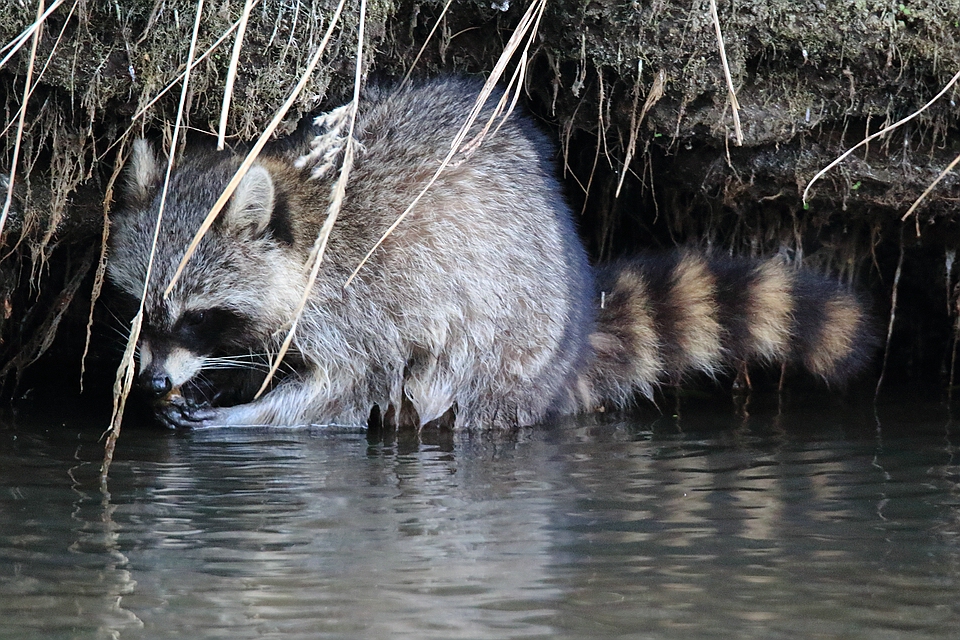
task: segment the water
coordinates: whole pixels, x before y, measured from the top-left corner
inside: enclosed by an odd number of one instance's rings
[[[954,638],[960,619],[960,431],[941,404],[904,402],[874,409],[821,399],[780,410],[768,407],[745,416],[725,405],[624,421],[610,419],[573,421],[505,437],[432,434],[371,443],[363,433],[222,431],[179,434],[126,426],[105,494],[98,481],[100,426],[8,416],[0,422],[0,638],[822,638]]]

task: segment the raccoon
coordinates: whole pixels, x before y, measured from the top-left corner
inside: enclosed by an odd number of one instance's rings
[[[244,178],[167,298],[162,294],[200,224],[243,159],[237,152],[186,151],[169,184],[150,283],[144,287],[163,179],[161,162],[147,141],[136,141],[129,161],[123,207],[113,215],[107,277],[120,290],[138,298],[146,289],[144,322],[139,349],[139,385],[155,399],[158,418],[171,427],[230,425],[366,424],[373,410],[388,422],[419,427],[440,421],[464,429],[500,429],[543,422],[552,416],[628,405],[638,393],[650,397],[658,386],[701,371],[713,376],[742,362],[798,362],[826,380],[843,381],[866,363],[872,343],[867,312],[855,296],[832,282],[774,260],[720,259],[688,250],[591,267],[557,177],[552,144],[524,114],[514,112],[492,137],[444,170],[407,219],[389,235],[347,288],[344,283],[363,257],[433,176],[481,88],[471,79],[443,78],[394,90],[370,89],[359,106],[354,136],[359,150],[319,274],[295,333],[287,372],[261,398],[251,399],[267,361],[284,339],[307,283],[306,263],[326,213],[336,175],[305,159],[336,157],[336,145],[319,154],[315,142],[330,134],[322,120],[302,144],[291,141],[264,152]]]

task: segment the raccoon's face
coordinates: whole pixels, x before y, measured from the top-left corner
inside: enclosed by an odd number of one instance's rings
[[[217,223],[209,230],[168,296],[163,295],[190,241],[238,165],[234,158],[199,157],[187,161],[171,178],[147,287],[145,283],[158,213],[162,171],[148,143],[137,140],[129,163],[126,206],[116,214],[111,231],[107,276],[120,291],[137,300],[143,297],[144,311],[139,348],[140,388],[162,403],[176,393],[198,403],[223,404],[242,401],[250,388],[259,386],[269,351],[275,350],[276,334],[291,318],[302,291],[302,267],[269,226],[274,209],[274,186],[268,170],[256,165],[241,182]]]
[[[203,310],[190,310],[182,314],[169,329],[161,329],[147,320],[142,332],[138,350],[140,367],[139,382],[142,389],[155,399],[161,400],[176,392],[196,402],[219,404],[228,402],[261,377],[252,353],[244,357],[243,351],[251,345],[243,343],[250,319],[229,309],[211,308]]]

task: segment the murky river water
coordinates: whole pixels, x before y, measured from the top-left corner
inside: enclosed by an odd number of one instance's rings
[[[645,419],[572,422],[504,437],[443,437],[372,442],[362,433],[314,431],[261,432],[233,430],[180,434],[125,427],[105,494],[98,481],[100,427],[8,417],[0,424],[0,638],[840,638],[956,638],[960,625],[960,429],[937,403],[851,408],[836,400],[739,415],[728,406]]]

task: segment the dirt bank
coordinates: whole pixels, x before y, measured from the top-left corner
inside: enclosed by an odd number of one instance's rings
[[[719,2],[716,23],[709,2],[588,3],[549,0],[530,46],[524,99],[557,139],[572,201],[583,213],[583,233],[595,257],[605,257],[645,248],[691,243],[744,254],[782,252],[855,281],[877,300],[878,316],[887,316],[897,266],[902,263],[898,313],[891,353],[899,377],[948,380],[958,295],[953,263],[959,233],[953,212],[960,186],[953,173],[940,182],[905,226],[899,218],[960,152],[956,87],[907,124],[861,148],[814,185],[806,204],[800,196],[813,175],[859,141],[916,111],[946,86],[960,67],[960,0],[921,2]],[[44,21],[31,67],[32,36],[17,38],[37,18],[37,5],[6,2],[0,9],[1,58],[18,49],[0,70],[5,125],[1,164],[8,172],[16,149],[15,199],[3,231],[4,256],[0,266],[0,371],[8,389],[25,366],[46,351],[35,367],[49,373],[51,364],[80,361],[105,216],[119,165],[133,137],[144,134],[169,139],[180,96],[179,77],[187,59],[197,4],[183,0],[127,0],[109,4],[65,0]],[[228,141],[254,139],[287,96],[325,32],[337,3],[330,0],[262,0],[250,13],[227,125]],[[415,74],[490,72],[527,6],[510,2],[453,2],[418,60]],[[218,128],[225,80],[243,1],[218,0],[204,5],[185,116],[193,138],[211,135]],[[365,58],[369,76],[393,78],[409,69],[445,3],[379,0],[367,4]],[[279,129],[289,132],[307,111],[344,101],[353,74],[359,3],[349,0],[323,60]],[[738,144],[730,95],[718,47],[717,22],[737,99],[742,142]],[[17,126],[28,74],[33,78],[22,133]],[[109,352],[107,330],[93,357]]]

